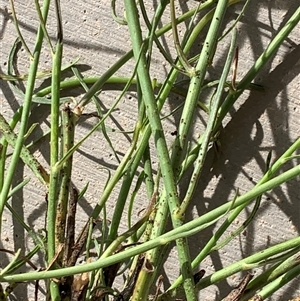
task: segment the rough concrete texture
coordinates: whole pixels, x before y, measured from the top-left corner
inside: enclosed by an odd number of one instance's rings
[[[300,26],[299,23],[273,58],[254,81],[263,86],[265,90],[244,93],[228,117],[220,136],[221,145],[217,155],[212,149],[207,159],[211,168],[205,167],[192,204],[187,213],[187,219],[192,219],[230,200],[238,188],[240,194],[247,192],[262,177],[268,152],[272,151],[273,162],[300,136]],[[84,1],[61,1],[64,31],[64,64],[79,57],[80,70],[85,75],[101,75],[119,58],[131,48],[130,38],[126,27],[117,24],[112,17],[109,0],[97,1],[88,0]],[[298,236],[300,232],[300,194],[299,177],[261,197],[262,203],[254,221],[243,234],[233,241],[223,251],[214,253],[200,265],[209,274],[253,253],[290,238]],[[285,22],[299,6],[299,0],[275,1],[251,1],[238,27],[239,61],[237,79],[244,75]],[[80,204],[77,229],[84,224],[94,205],[98,200],[107,179],[106,167],[113,173],[118,164],[100,131],[82,145],[74,158],[73,183],[80,190],[89,182],[88,191]],[[44,227],[45,201],[45,189],[33,178],[27,186],[16,194],[9,202],[28,224],[37,230]],[[0,0],[1,41],[0,66],[2,72],[6,72],[9,52],[17,36],[10,13],[9,2]],[[1,241],[3,247],[12,250],[20,248],[25,252],[32,242],[16,220],[11,220],[9,212],[5,209]],[[132,131],[137,112],[135,94],[129,92],[106,125],[117,130]],[[21,30],[30,48],[33,47],[38,23],[34,3],[30,1],[20,1],[15,4]],[[233,275],[223,282],[203,291],[199,300],[221,300],[239,282],[241,275]],[[0,112],[8,119],[19,106],[20,99],[6,82],[1,81]],[[30,124],[40,122],[26,142],[33,141],[49,128],[49,109],[47,105],[34,106]],[[164,268],[164,288],[168,287],[179,273],[176,249],[172,248]],[[220,71],[224,63],[230,39],[224,39],[218,48],[207,78],[213,79]],[[300,294],[299,276],[267,300],[288,300]],[[189,239],[191,247],[191,256],[194,258],[217,227],[213,226]],[[163,79],[169,67],[157,50],[155,65],[150,76]],[[129,137],[115,133],[110,136],[121,158],[129,145]],[[12,300],[32,300],[33,284],[20,284]],[[36,157],[47,166],[49,162],[48,143],[44,141],[32,149]],[[92,117],[83,120],[76,134],[77,141],[98,121]],[[164,124],[170,144],[174,138],[171,134],[178,123],[178,115],[167,118]],[[203,116],[198,111],[195,115],[193,137],[197,138],[203,129]],[[148,204],[146,194],[140,192],[137,204],[133,210],[133,218],[138,218],[138,212]],[[99,97],[106,108],[110,107],[117,93],[104,90]],[[52,58],[46,44],[41,60],[41,69],[50,69]],[[20,164],[13,186],[32,174],[27,168]],[[197,5],[195,1],[176,1],[177,14]],[[225,21],[230,25],[243,5],[238,4],[230,8]],[[174,59],[175,55],[171,35],[163,37],[162,44]],[[23,48],[17,61],[20,73],[27,70],[28,62]],[[49,18],[49,30],[51,37],[55,37],[56,24],[53,6]],[[167,114],[183,101],[175,98],[169,100],[162,114]],[[130,61],[117,74],[130,76],[135,62]],[[113,211],[118,191],[116,190],[107,204],[108,215]],[[147,11],[151,16],[158,1],[146,0]],[[11,257],[4,253],[0,253],[1,268],[7,265]],[[236,220],[236,225],[241,224],[251,211],[251,206]],[[286,163],[286,169],[300,163],[299,158]],[[180,193],[185,192],[188,178],[180,184]],[[192,51],[194,55],[200,52],[202,39]],[[121,1],[117,1],[119,13],[123,14]],[[126,230],[126,207],[123,229]],[[170,18],[165,14],[163,22],[167,22]],[[34,262],[42,262],[42,254]],[[86,111],[95,111],[91,104]],[[181,28],[183,33],[187,24],[183,24]],[[43,291],[38,300],[43,300]]]

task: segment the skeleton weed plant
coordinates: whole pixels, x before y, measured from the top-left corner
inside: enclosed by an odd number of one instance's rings
[[[34,48],[29,47],[23,37],[13,0],[11,10],[17,34],[17,39],[11,50],[6,74],[1,74],[1,81],[8,81],[21,105],[10,120],[0,114],[0,128],[2,136],[0,143],[0,217],[7,208],[30,235],[36,245],[25,254],[18,250],[0,250],[13,255],[11,262],[0,271],[0,281],[7,286],[6,290],[1,286],[0,300],[7,300],[14,288],[20,283],[36,281],[35,300],[41,300],[42,296],[38,289],[41,280],[45,280],[47,300],[198,300],[198,293],[203,289],[239,272],[248,272],[238,287],[223,300],[263,300],[300,274],[300,236],[287,240],[238,261],[207,276],[204,270],[198,270],[198,266],[213,252],[220,250],[236,237],[254,220],[263,194],[300,175],[300,166],[296,165],[283,172],[279,172],[288,160],[297,160],[296,152],[300,146],[299,138],[274,162],[268,157],[264,176],[251,190],[230,200],[222,205],[192,220],[186,219],[186,213],[195,192],[209,150],[218,143],[218,137],[225,117],[246,89],[260,89],[252,83],[256,76],[268,62],[300,20],[300,7],[296,10],[240,81],[235,80],[238,56],[236,27],[249,1],[231,0],[209,0],[201,2],[195,8],[177,17],[175,11],[175,0],[161,0],[150,20],[143,1],[124,0],[125,16],[121,17],[116,14],[116,3],[112,0],[113,17],[116,22],[128,27],[132,49],[118,60],[99,77],[82,76],[77,67],[77,61],[67,65],[62,65],[64,38],[64,16],[61,12],[60,1],[54,0],[57,25],[55,46],[49,36],[47,20],[51,0],[35,1],[39,22]],[[101,131],[113,151],[114,147],[106,123],[115,109],[121,106],[120,101],[127,91],[136,90],[138,112],[133,132],[128,134],[130,138],[130,146],[120,160],[116,169],[111,169],[103,192],[81,231],[75,231],[76,207],[88,188],[78,191],[72,183],[73,155],[87,139],[92,139],[95,131]],[[47,191],[46,229],[43,238],[17,214],[10,204],[10,197],[29,183],[26,179],[17,186],[12,185],[20,159],[28,166]],[[50,106],[50,133],[43,138],[49,138],[50,163],[47,167],[37,159],[25,140],[32,130],[27,124],[35,106]],[[171,92],[184,97],[184,102],[175,110],[180,116],[172,146],[168,146],[160,112],[164,107]],[[161,279],[160,272],[171,242],[175,242],[178,256],[179,277],[164,291],[160,290]],[[134,206],[136,193],[143,186],[148,197],[148,205],[136,222],[125,231],[120,230],[122,216],[125,206]],[[218,43],[229,34],[231,40],[222,72],[216,80],[208,81],[206,77],[208,68],[213,62]],[[98,122],[81,140],[75,141],[76,130],[80,124],[85,110],[92,102],[97,106]],[[191,258],[188,237],[196,234],[212,225],[218,225],[214,233],[195,257]],[[165,79],[159,82],[152,77],[150,70],[153,64],[153,50],[157,46],[170,68]],[[107,111],[102,110],[99,92],[117,84],[122,86],[122,91]],[[205,129],[196,142],[192,144],[189,138],[194,126],[193,119],[195,112],[201,112],[206,120]],[[237,19],[222,37],[226,12],[238,2],[244,5]],[[19,74],[16,69],[16,57],[21,46],[26,52],[30,66],[27,74]],[[254,203],[253,211],[242,225],[228,236],[227,230],[246,207]],[[50,48],[52,59],[52,70],[48,73],[40,71],[40,54]],[[164,48],[159,38],[165,35],[173,39],[177,56],[175,61]],[[128,77],[117,76],[118,70],[130,59],[135,60],[135,68]],[[123,289],[116,290],[114,281],[122,265],[127,267],[127,271],[123,271],[125,280]],[[203,36],[203,43],[198,55],[190,59],[189,54],[199,36]],[[100,217],[103,223],[101,240],[93,235],[96,224]],[[116,202],[110,223],[106,219],[106,207],[109,202]],[[40,252],[44,255],[44,262],[39,266],[32,264],[31,258]],[[178,187],[182,180],[190,178],[185,194],[179,196]],[[179,38],[178,27],[181,22],[190,22],[183,37]],[[81,98],[72,98],[71,90],[80,87],[85,91]],[[73,71],[73,78],[62,81],[62,75],[67,69]],[[201,102],[199,97],[207,90],[212,91],[209,100]],[[19,273],[18,268],[29,264],[35,271]],[[180,77],[183,73],[187,79],[187,88],[180,87]],[[51,77],[51,86],[40,88],[40,82]],[[264,266],[263,272],[255,277],[250,270]],[[161,25],[163,14],[169,14],[171,23]],[[153,157],[157,158],[159,164],[155,173],[152,165]],[[85,264],[77,265],[80,254],[85,256]],[[154,149],[150,152],[150,139],[154,140]],[[91,255],[92,247],[97,249],[97,255]],[[166,231],[168,220],[172,224],[171,229]],[[112,193],[117,193],[117,200],[111,197]],[[24,84],[25,90],[20,88],[19,82]],[[14,149],[10,157],[8,149]]]

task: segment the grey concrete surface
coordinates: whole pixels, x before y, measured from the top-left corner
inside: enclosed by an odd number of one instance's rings
[[[208,211],[229,200],[238,188],[241,194],[249,190],[263,175],[264,165],[268,152],[272,150],[273,160],[279,157],[300,135],[300,25],[299,24],[254,82],[264,86],[265,92],[253,91],[245,93],[240,99],[228,117],[220,137],[221,147],[218,155],[212,150],[209,154],[208,160],[213,168],[205,167],[204,176],[198,186],[194,201],[187,214],[187,219],[191,219]],[[132,47],[126,27],[116,24],[111,15],[110,0],[76,1],[62,1],[62,9],[64,32],[64,64],[80,56],[80,70],[86,75],[100,75]],[[274,244],[299,235],[300,231],[300,187],[298,178],[263,196],[261,206],[253,224],[249,226],[246,232],[231,243],[221,253],[213,253],[201,266],[209,274],[241,258]],[[299,0],[277,1],[251,1],[242,21],[238,24],[238,42],[240,49],[237,79],[244,75],[272,38],[299,5]],[[102,167],[108,168],[113,172],[118,165],[102,135],[99,131],[81,147],[75,156],[75,167],[73,173],[73,183],[80,191],[89,181],[89,187],[85,198],[80,205],[78,221],[78,228],[84,224],[94,205],[98,200],[107,178],[107,173]],[[37,230],[44,227],[45,201],[45,190],[37,181],[33,180],[9,201],[26,222]],[[16,33],[9,10],[9,2],[0,0],[0,72],[6,72],[8,55],[16,37]],[[25,251],[32,244],[31,240],[18,223],[5,210],[3,219],[4,227],[1,239],[2,246],[14,250],[20,248]],[[36,12],[32,0],[15,3],[22,33],[31,48],[33,46],[37,25]],[[108,125],[115,129],[132,130],[134,123],[134,118],[137,114],[134,93],[128,93],[124,98],[120,107],[114,114]],[[6,82],[0,81],[0,111],[6,117],[10,117],[18,109],[20,101]],[[239,282],[240,276],[234,275],[226,281],[203,291],[199,300],[220,300]],[[45,106],[35,106],[30,123],[40,122],[40,124],[29,139],[33,140],[49,128],[49,109]],[[174,247],[170,252],[168,261],[164,264],[164,286],[166,289],[179,273],[176,251]],[[300,279],[299,277],[268,299],[273,301],[286,300],[300,294]],[[228,38],[217,49],[215,60],[209,70],[208,78],[214,78],[222,68],[228,46]],[[205,231],[190,238],[191,256],[195,256],[216,228],[211,226]],[[32,300],[33,284],[20,284],[12,300]],[[151,76],[162,79],[168,69],[158,51],[154,53],[157,58]],[[35,156],[47,166],[49,162],[48,146],[44,140],[35,150]],[[128,138],[115,134],[112,138],[120,155],[124,154],[129,144]],[[94,118],[84,119],[75,138],[79,139],[98,121]],[[167,119],[164,125],[168,137],[172,140],[171,132],[175,130],[178,123],[178,115]],[[177,14],[197,5],[196,1],[177,1]],[[21,163],[14,181],[14,186],[22,179],[32,174]],[[51,68],[51,57],[46,45],[41,61],[41,69]],[[116,93],[103,91],[100,98],[108,109],[111,105]],[[235,19],[242,6],[239,4],[229,9],[226,21],[228,25]],[[138,205],[134,208],[133,217],[137,218],[139,210],[147,205],[145,193],[138,196]],[[203,117],[196,112],[194,137],[198,136],[203,128]],[[174,48],[171,37],[164,37],[163,46],[175,57]],[[28,63],[22,50],[18,60],[20,72],[27,70]],[[134,65],[132,60],[117,73],[120,75],[130,76]],[[170,99],[163,114],[167,114],[183,100],[177,99]],[[49,18],[49,33],[55,37],[55,17],[52,9]],[[147,0],[146,3],[150,16],[159,1]],[[114,209],[117,190],[107,204],[108,214]],[[1,268],[5,266],[11,257],[1,252],[0,257]],[[242,223],[251,211],[251,207],[240,216],[238,222]],[[299,158],[286,163],[287,168],[300,163]],[[188,178],[182,182],[179,189],[181,194],[185,191]],[[199,39],[199,47],[192,50],[194,54],[199,52],[202,43]],[[121,1],[117,1],[119,12],[123,13]],[[41,262],[41,254],[34,261]],[[163,22],[167,22],[169,16],[165,15]],[[86,111],[94,111],[91,105]],[[127,211],[123,214],[125,221]]]

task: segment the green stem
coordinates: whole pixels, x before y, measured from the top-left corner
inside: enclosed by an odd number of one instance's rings
[[[133,159],[129,167],[124,176],[122,184],[120,191],[115,208],[116,208],[114,212],[109,231],[108,240],[109,243],[115,239],[117,235],[118,231],[119,225],[122,219],[122,216],[129,191],[131,186],[130,185],[135,174],[135,170],[136,170],[140,161]],[[135,149],[137,144],[141,129],[142,125],[142,120],[138,120],[135,128],[134,135],[130,148],[130,152],[127,152],[127,156],[128,160],[129,160]],[[134,157],[136,159],[136,153]]]
[[[236,88],[236,92],[229,93],[225,100],[220,109],[219,114],[216,125],[216,129],[218,128],[222,121],[225,116],[234,103],[243,92],[247,88],[251,82],[262,68],[269,60],[283,43],[290,33],[299,22],[300,20],[300,6],[298,8],[282,28],[273,39],[265,50],[256,61],[247,73],[239,83]]]
[[[283,42],[288,36],[295,26],[299,23],[300,19],[300,8],[298,8],[282,29],[281,29],[270,43],[266,50],[262,54],[249,71],[238,84],[235,92],[230,91],[226,98],[219,111],[218,117],[214,129],[214,134],[218,131],[220,124],[221,126],[222,121],[234,103],[243,92],[250,84],[251,82],[275,53]],[[198,154],[201,145],[203,140],[202,135],[198,140],[196,146],[186,155],[184,160],[181,165],[181,172],[180,177],[182,177],[183,172],[194,162]]]
[[[264,300],[273,295],[277,290],[281,288],[286,284],[300,275],[300,266],[298,263],[298,265],[294,267],[284,274],[276,279],[272,282],[267,285],[257,294],[252,298],[247,301]]]
[[[61,183],[61,168],[58,168],[56,165],[59,160],[59,145],[60,129],[59,124],[60,90],[60,82],[62,61],[63,49],[63,32],[59,0],[55,0],[57,24],[58,25],[57,34],[57,42],[52,64],[52,88],[51,92],[52,96],[51,109],[51,128],[50,143],[51,147],[50,154],[50,180],[47,213],[47,263],[55,268],[57,264],[52,262],[56,255],[56,251],[59,246],[56,243],[56,217],[58,201],[58,194]],[[60,293],[58,283],[52,280],[50,282],[50,293],[52,301],[60,300]]]
[[[20,155],[20,157],[25,164],[32,170],[35,175],[40,181],[43,184],[47,187],[49,184],[49,176],[45,169],[30,152],[24,145],[22,145]],[[16,146],[18,137],[14,132],[3,116],[0,113],[0,130],[3,134],[6,141],[10,146],[14,147]],[[2,140],[3,145],[1,159],[1,164],[5,162],[6,143]],[[6,177],[1,178],[4,182],[7,181]],[[15,124],[12,125],[15,126]],[[4,170],[3,173],[4,175]]]
[[[91,88],[82,98],[79,103],[79,107],[84,107],[90,100],[95,93],[100,90],[107,80],[121,68],[133,55],[133,51],[130,51],[124,55],[120,60],[111,66],[111,68],[104,73]],[[195,14],[195,12],[199,12],[205,9],[210,6],[218,0],[208,0],[200,6],[195,9],[189,11],[176,19],[176,24],[180,24]],[[171,22],[160,29],[156,31],[155,35],[158,37],[162,35],[171,29]],[[233,0],[230,2],[235,3],[239,2],[242,0]],[[143,42],[147,43],[148,39]]]
[[[35,280],[40,279],[58,278],[70,275],[79,274],[106,267],[112,265],[156,247],[168,244],[176,239],[193,235],[206,228],[210,221],[220,216],[220,210],[222,215],[232,206],[232,202],[229,202],[216,209],[209,212],[200,217],[185,224],[164,234],[159,237],[126,250],[112,255],[106,258],[102,258],[92,263],[88,263],[83,265],[54,270],[26,273],[15,275],[0,276],[1,282],[18,282]],[[216,275],[211,279],[214,283],[219,280],[227,277],[237,272],[243,268],[246,262],[251,269],[250,264],[264,260],[280,253],[299,246],[300,242],[300,236],[285,242],[278,244],[249,257],[230,266]],[[238,197],[233,206],[238,206],[277,186],[275,183],[279,185],[299,175],[300,173],[300,167],[298,166],[290,170],[262,185],[254,191],[249,192],[242,196]],[[205,278],[205,281],[200,281],[202,287],[208,287],[210,279]]]
[[[186,150],[187,146],[187,140],[191,127],[192,121],[202,87],[207,68],[213,58],[217,43],[219,31],[221,27],[223,18],[227,9],[228,1],[219,1],[215,10],[213,18],[206,37],[203,46],[195,71],[195,75],[191,78],[188,91],[180,121],[178,131],[178,138],[176,139],[172,154],[172,162],[176,170],[174,174],[179,175],[180,171],[178,167],[182,161],[182,157]]]
[[[168,203],[172,217],[173,227],[175,228],[182,225],[182,220],[173,215],[179,208],[179,202],[170,159],[166,142],[160,119],[156,102],[154,97],[149,70],[146,68],[147,64],[146,54],[143,49],[143,44],[139,21],[137,8],[135,2],[129,0],[125,0],[125,6],[128,18],[128,25],[132,42],[134,56],[137,62],[141,51],[140,60],[137,67],[137,71],[149,121],[157,152],[165,188],[168,192]],[[194,285],[192,272],[190,264],[190,257],[187,242],[185,238],[182,238],[176,241],[177,245],[182,272],[184,276],[184,286],[186,293],[187,300],[197,300],[197,297],[194,291]],[[147,291],[142,293],[146,295]]]
[[[213,98],[211,107],[209,117],[206,128],[203,134],[203,139],[195,165],[186,194],[182,202],[179,214],[184,214],[191,200],[193,195],[199,179],[201,175],[208,149],[212,136],[215,123],[217,115],[226,82],[231,65],[232,60],[234,55],[236,42],[236,30],[234,30],[230,47],[227,57],[220,80],[216,93]]]
[[[190,64],[180,44],[179,38],[177,30],[176,21],[175,5],[174,0],[170,0],[170,12],[172,28],[173,42],[174,40],[175,47],[177,54],[177,56],[180,62],[184,69],[184,73],[185,71],[187,74],[192,76],[194,72],[194,69]]]
[[[67,159],[62,166],[62,173],[61,182],[59,190],[59,195],[57,204],[56,215],[56,246],[59,246],[60,244],[64,244],[65,240],[66,221],[67,217],[68,203],[70,191],[70,187],[72,168],[72,156]],[[62,154],[63,156],[72,148],[74,143],[75,125],[76,118],[74,114],[67,103],[61,111],[62,120],[61,124],[62,132]],[[58,258],[58,264],[62,266],[63,253]]]
[[[226,230],[236,218],[240,213],[247,205],[247,203],[244,203],[234,209],[222,224],[216,232],[206,244],[205,246],[192,262],[193,269],[197,267],[206,257],[210,253],[212,249],[216,244],[219,239]],[[289,148],[271,167],[257,184],[256,187],[265,183],[271,179],[278,170],[286,161],[289,158],[296,152],[296,150],[300,148],[300,138],[292,144]],[[174,289],[179,285],[180,285],[182,281],[182,277],[180,276],[174,281],[172,285],[169,289],[170,291]]]
[[[300,255],[299,250],[300,246],[283,255],[284,256],[284,260],[276,264],[259,275],[260,276],[255,277],[247,287],[247,292],[243,297],[247,300],[252,296],[254,292],[263,287],[267,284],[277,280],[278,278],[296,266],[300,264]]]
[[[168,218],[168,204],[167,200],[168,196],[166,189],[164,188],[162,193],[158,200],[157,209],[153,223],[156,227],[153,227],[151,235],[152,239],[158,237],[165,231],[166,225]],[[179,62],[177,62],[177,67],[171,69],[157,97],[158,107],[160,111],[171,90],[178,75],[179,66]],[[187,53],[194,44],[196,38],[197,38],[204,27],[213,17],[214,9],[202,17],[195,28],[191,33],[184,48],[184,53]],[[152,262],[159,263],[161,258],[161,248],[151,249],[146,255],[146,258]],[[153,281],[157,272],[160,268],[159,264],[155,269],[155,273],[149,274],[145,273],[145,277],[147,277],[149,282]],[[144,134],[143,138],[149,141],[150,134],[149,127],[147,127]],[[202,4],[199,10],[206,8],[209,1]],[[192,12],[188,12],[190,18],[197,10],[193,10]],[[229,5],[239,2],[240,1],[230,1]],[[182,19],[180,18],[182,17],[178,18],[178,22]],[[210,5],[213,3],[211,1]],[[159,31],[156,33],[159,34]]]
[[[40,55],[43,39],[43,35],[42,26],[40,25],[38,29],[37,36],[33,53],[33,57],[30,63],[29,75],[28,78],[23,106],[23,108],[19,131],[11,161],[8,167],[7,172],[0,196],[0,234],[1,230],[2,215],[5,204],[13,178],[15,174],[16,169],[20,156],[21,151],[23,146],[23,142],[24,136],[27,131],[28,120],[30,112],[33,92],[35,83],[35,77],[37,72]],[[46,22],[49,9],[50,0],[43,0],[43,19],[46,24]]]
[[[16,13],[15,9],[14,2],[13,0],[10,0],[11,8],[12,13],[13,17],[14,24],[19,38],[25,50],[30,58],[32,59],[33,57],[32,53],[30,51],[29,46],[28,48],[27,44],[24,39],[19,26],[19,22],[18,22]]]
[[[262,266],[264,266],[267,264],[271,257],[281,253],[299,246],[293,242],[300,240],[300,236],[287,242],[281,243],[259,252],[246,258],[232,264],[200,280],[200,282],[196,285],[198,290],[202,289],[218,282],[223,279],[230,277],[232,275],[241,271],[245,271]],[[298,269],[300,266],[298,264]],[[275,281],[279,280],[277,278]]]
[[[4,179],[5,171],[6,159],[6,155],[8,146],[8,142],[6,138],[5,132],[5,128],[6,128],[8,133],[12,132],[19,121],[21,117],[22,109],[24,108],[20,107],[14,115],[10,123],[8,124],[2,114],[0,114],[0,130],[3,134],[3,136],[0,141],[0,191],[2,190]],[[16,140],[17,136],[11,133],[12,140],[11,142],[13,143],[12,147],[14,147],[14,143]]]

